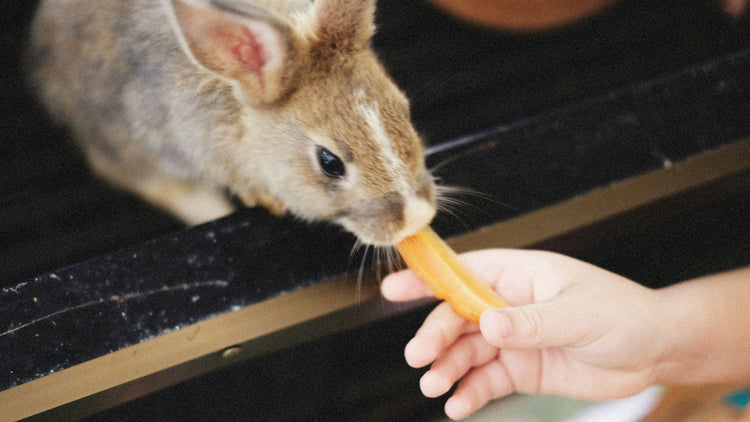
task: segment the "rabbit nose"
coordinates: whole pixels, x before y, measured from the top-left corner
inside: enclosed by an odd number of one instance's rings
[[[404,201],[403,196],[397,193],[393,192],[385,195],[380,199],[380,201],[383,213],[389,216],[393,221],[399,221],[403,219]]]
[[[382,210],[388,219],[396,224],[398,228],[396,237],[404,237],[414,233],[426,225],[430,223],[436,212],[433,203],[430,198],[422,195],[411,195],[405,196],[398,193],[391,193],[384,195],[381,199]]]
[[[413,194],[408,195],[392,192],[366,202],[359,208],[341,215],[338,222],[351,232],[358,236],[363,243],[384,246],[390,246],[400,241],[407,236],[413,234],[426,225],[430,223],[436,212],[434,202],[427,198]]]

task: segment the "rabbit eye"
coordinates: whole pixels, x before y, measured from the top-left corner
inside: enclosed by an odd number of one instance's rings
[[[324,174],[331,178],[342,178],[345,174],[345,166],[342,160],[336,155],[329,150],[321,146],[317,146],[316,150],[319,164]]]

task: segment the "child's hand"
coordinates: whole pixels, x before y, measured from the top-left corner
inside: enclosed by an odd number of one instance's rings
[[[462,381],[445,406],[446,415],[455,419],[466,417],[491,400],[515,392],[552,394],[585,399],[608,399],[635,394],[653,383],[653,371],[660,358],[660,319],[657,292],[602,269],[565,256],[546,252],[507,250],[487,250],[462,255],[462,259],[479,277],[491,285],[512,306],[507,309],[484,311],[478,326],[456,315],[447,303],[440,304],[429,316],[405,349],[406,362],[413,367],[433,366],[421,379],[421,389],[427,397],[436,397],[448,392],[454,383]],[[428,296],[431,292],[408,270],[388,276],[382,283],[382,292],[388,300],[403,301]]]

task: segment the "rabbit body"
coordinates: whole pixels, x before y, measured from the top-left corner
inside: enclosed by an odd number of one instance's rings
[[[225,0],[43,0],[33,24],[29,55],[32,80],[43,102],[54,116],[70,127],[96,173],[172,212],[192,225],[230,213],[233,208],[224,191],[229,190],[249,206],[262,205],[278,215],[287,211],[307,220],[328,220],[342,225],[367,244],[390,245],[430,222],[435,212],[435,190],[432,178],[424,165],[422,142],[409,120],[408,102],[383,69],[368,45],[373,28],[374,1],[321,0],[251,1]]]

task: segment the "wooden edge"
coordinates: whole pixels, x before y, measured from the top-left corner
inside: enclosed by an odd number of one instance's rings
[[[388,305],[379,299],[378,283],[372,278],[360,285],[349,277],[341,277],[214,317],[7,390],[0,392],[0,420],[16,420],[34,416],[49,420],[72,419],[117,405],[165,387],[236,362],[319,337],[327,330],[308,326],[339,312],[347,312],[344,328],[381,318],[384,312],[365,311],[367,303],[379,303],[375,308],[385,309]],[[750,140],[744,140],[687,159],[667,168],[653,171],[510,220],[492,225],[448,241],[458,251],[494,247],[526,247],[576,230],[662,199],[738,174],[746,175],[750,187]],[[342,329],[338,322],[329,326],[328,330]],[[400,312],[410,309],[409,305],[399,305]]]

